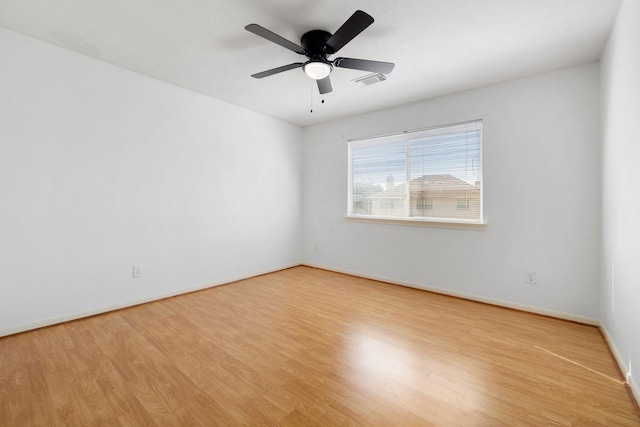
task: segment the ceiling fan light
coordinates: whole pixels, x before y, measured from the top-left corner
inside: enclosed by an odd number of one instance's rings
[[[303,67],[304,72],[311,78],[316,80],[320,80],[326,78],[330,73],[332,68],[330,64],[325,62],[319,61],[310,61],[305,63]]]

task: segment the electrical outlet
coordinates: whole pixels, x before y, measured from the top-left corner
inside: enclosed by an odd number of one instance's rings
[[[316,242],[314,245],[314,251],[319,251],[319,249],[320,243]]]
[[[134,264],[133,267],[133,277],[135,278],[143,276],[143,264]]]
[[[535,285],[537,282],[537,277],[535,272],[526,272],[525,282],[528,284]]]

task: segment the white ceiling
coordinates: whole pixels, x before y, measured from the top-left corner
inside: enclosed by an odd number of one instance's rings
[[[189,0],[0,0],[0,26],[221,100],[303,126],[517,78],[598,59],[608,37],[621,0],[387,0]],[[244,30],[245,24],[256,23],[298,44],[301,35],[310,29],[323,29],[333,33],[358,8],[374,16],[375,22],[333,57],[340,56],[393,62],[397,65],[387,81],[364,87],[351,81],[368,73],[336,68],[332,74],[333,92],[326,95],[323,105],[314,82],[298,69],[261,79],[250,78],[251,74],[305,59],[301,56]]]

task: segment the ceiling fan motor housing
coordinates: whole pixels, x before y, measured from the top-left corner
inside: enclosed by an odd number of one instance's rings
[[[327,40],[333,35],[325,30],[313,30],[305,33],[301,38],[301,45],[305,51],[305,55],[311,59],[317,59],[324,60],[328,54],[334,54],[326,44]]]

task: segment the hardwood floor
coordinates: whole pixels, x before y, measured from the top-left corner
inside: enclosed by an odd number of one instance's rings
[[[0,426],[96,425],[229,426],[235,425],[410,426],[640,426],[640,419],[625,389],[625,385],[597,328],[306,267],[298,267],[211,289],[0,339]]]

